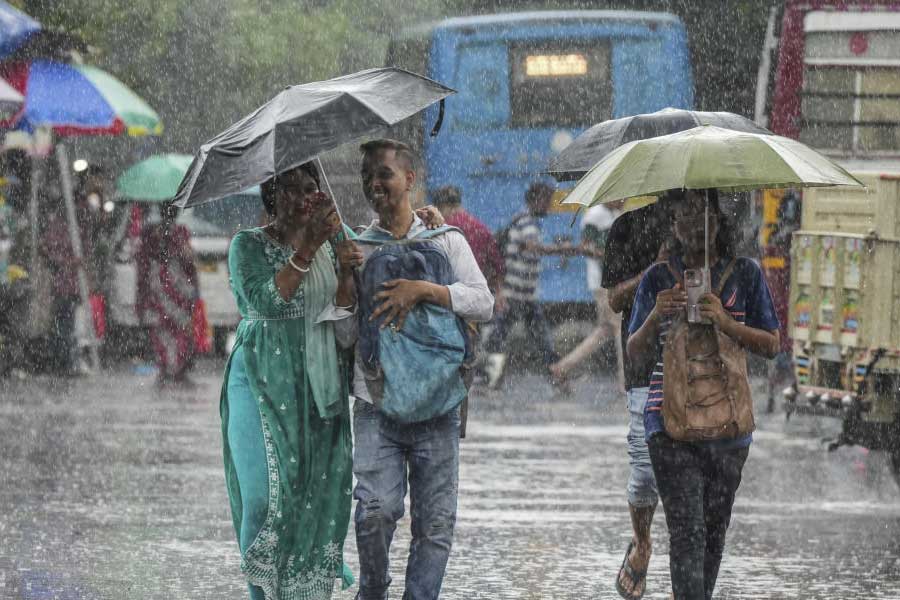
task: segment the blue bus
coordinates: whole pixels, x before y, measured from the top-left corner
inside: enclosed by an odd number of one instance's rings
[[[579,10],[511,13],[455,18],[408,29],[392,40],[388,50],[387,64],[425,74],[459,91],[447,100],[442,130],[435,138],[424,136],[438,116],[436,106],[395,134],[418,144],[425,157],[426,193],[448,183],[461,188],[464,207],[495,231],[524,209],[524,191],[546,169],[548,161],[584,129],[600,121],[672,107],[692,108],[693,84],[686,33],[681,20],[669,13]],[[584,259],[545,257],[539,299],[546,303],[592,303],[586,284]],[[574,213],[558,204],[565,193],[561,191],[543,225],[545,242],[578,241],[578,224],[572,225]]]

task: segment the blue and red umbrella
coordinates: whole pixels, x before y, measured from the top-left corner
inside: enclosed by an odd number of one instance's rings
[[[49,127],[59,136],[84,135],[159,135],[163,129],[158,115],[143,99],[112,75],[96,67],[45,60],[35,60],[30,62],[11,62],[0,65],[0,75],[25,97],[24,107],[19,114],[5,123],[0,124],[30,130],[40,127]]]

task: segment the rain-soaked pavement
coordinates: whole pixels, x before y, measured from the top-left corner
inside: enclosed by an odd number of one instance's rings
[[[207,363],[198,375],[201,386],[192,393],[160,393],[152,386],[152,377],[123,371],[65,383],[46,378],[0,381],[0,593],[3,598],[240,599],[245,592],[224,489],[218,411],[219,363]],[[612,582],[628,540],[628,518],[623,494],[627,473],[623,403],[606,377],[582,378],[571,398],[553,400],[543,379],[523,374],[502,392],[476,395],[462,452],[459,521],[443,594],[447,598],[617,598]],[[828,454],[819,439],[835,431],[832,425],[806,420],[785,421],[778,415],[761,417],[738,497],[717,593],[717,598],[899,598],[900,590],[900,495],[883,456],[850,447]],[[654,524],[656,551],[651,561],[647,598],[668,598],[667,540],[661,510]],[[404,520],[394,547],[394,598],[401,595],[409,522]],[[346,560],[356,570],[355,543],[351,532],[346,545]],[[354,588],[334,597],[352,598]]]

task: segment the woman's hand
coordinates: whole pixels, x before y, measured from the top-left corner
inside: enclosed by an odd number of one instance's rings
[[[415,213],[424,223],[427,229],[431,230],[436,229],[444,225],[445,223],[443,216],[437,208],[431,204],[422,208],[416,209]]]
[[[673,288],[659,292],[657,296],[655,305],[649,317],[658,321],[663,317],[670,317],[685,309],[687,302],[687,296],[680,283],[676,283]]]
[[[730,314],[724,309],[720,299],[715,294],[707,292],[700,297],[698,305],[701,317],[711,322],[721,329],[725,329],[734,320]]]
[[[349,239],[341,242],[335,245],[335,251],[340,273],[343,275],[351,274],[354,268],[361,266],[364,260],[364,255],[356,243]]]
[[[322,244],[336,236],[342,229],[342,224],[335,205],[332,199],[322,192],[317,192],[315,201],[315,205],[309,219],[304,227],[298,232],[299,242],[295,247],[301,254],[311,258]]]

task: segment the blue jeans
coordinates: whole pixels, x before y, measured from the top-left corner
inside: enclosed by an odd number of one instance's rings
[[[354,519],[360,563],[358,600],[385,600],[391,580],[389,569],[389,552],[397,521],[404,515],[404,501],[408,484],[410,492],[412,538],[407,567],[404,600],[430,600],[438,598],[451,548],[457,510],[460,418],[458,408],[445,415],[421,423],[401,424],[390,420],[368,402],[356,400],[354,408],[354,432],[355,438],[353,467],[357,482],[354,493],[357,503]]]
[[[627,436],[629,460],[631,469],[627,487],[627,498],[630,505],[637,508],[656,506],[658,501],[658,492],[647,443],[645,439],[644,418],[644,410],[648,397],[649,387],[631,388],[627,393],[627,407],[629,414],[629,428]]]

